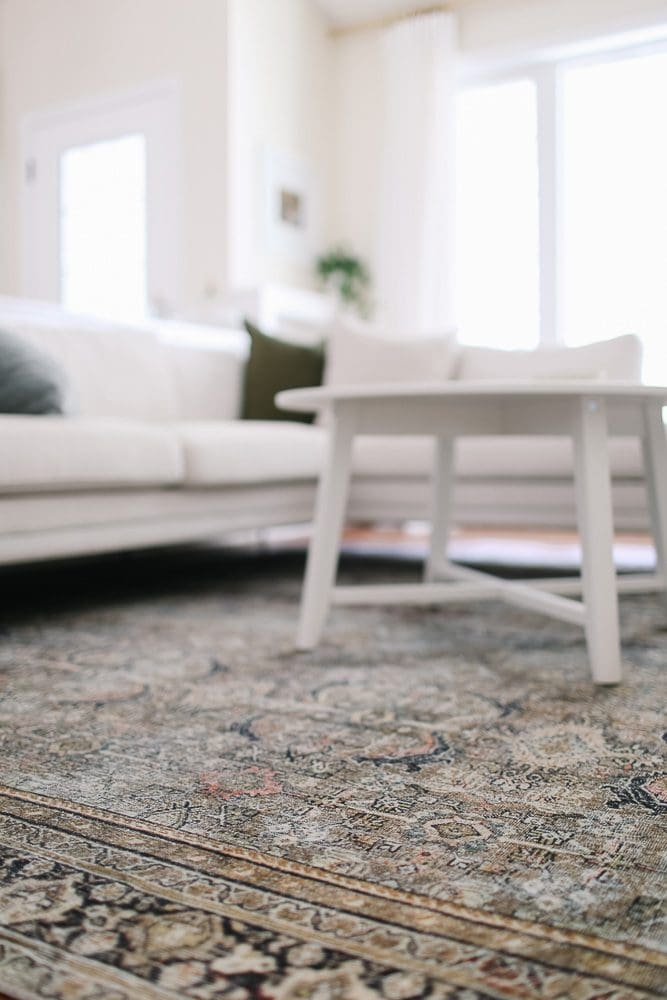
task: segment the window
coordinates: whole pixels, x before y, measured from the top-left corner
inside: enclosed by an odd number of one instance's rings
[[[459,98],[457,285],[459,323],[462,341],[510,347],[559,342],[573,345],[635,332],[644,343],[646,381],[667,383],[667,131],[664,126],[667,110],[667,50],[654,44],[644,48],[603,54],[584,60],[565,59],[525,69],[524,79],[509,83],[499,79],[462,91]]]
[[[129,135],[115,140],[67,149],[60,158],[60,241],[61,301],[70,310],[124,319],[140,318],[147,313],[146,220],[146,143],[144,135]]]
[[[563,157],[562,334],[565,342],[575,344],[629,332],[639,334],[644,344],[645,380],[667,383],[667,135],[664,125],[667,103],[667,52],[565,69],[563,77]]]
[[[459,338],[464,342],[512,348],[536,346],[539,337],[538,268],[538,189],[536,100],[534,83],[529,80],[519,80],[465,91],[459,97],[457,131],[457,268],[456,285]]]

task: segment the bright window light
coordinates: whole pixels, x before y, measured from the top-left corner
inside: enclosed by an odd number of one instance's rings
[[[539,334],[539,232],[536,92],[534,84],[527,79],[462,91],[458,100],[457,157],[457,269],[456,286],[459,339],[463,342],[505,348],[529,348],[537,345]]]
[[[61,296],[65,308],[120,319],[135,319],[147,315],[146,141],[144,135],[128,135],[118,139],[69,149],[61,156],[60,199]]]
[[[566,343],[577,344],[631,332],[640,335],[644,344],[644,380],[667,384],[667,131],[664,126],[667,109],[667,53],[654,54],[566,69],[563,78],[564,171],[563,176],[562,333]]]

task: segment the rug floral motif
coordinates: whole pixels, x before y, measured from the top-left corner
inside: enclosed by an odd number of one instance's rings
[[[557,998],[620,1000],[667,995],[667,835],[667,610],[658,597],[631,597],[621,601],[625,682],[614,689],[591,686],[581,631],[494,603],[442,608],[337,608],[316,652],[295,653],[294,638],[302,561],[285,555],[179,557],[176,553],[149,571],[136,559],[109,583],[108,568],[69,573],[74,596],[64,599],[54,575],[32,577],[25,599],[10,600],[0,643],[0,992],[28,1000],[127,1000],[175,997],[274,1000]],[[398,561],[357,560],[345,566],[347,580],[407,579],[415,568]]]

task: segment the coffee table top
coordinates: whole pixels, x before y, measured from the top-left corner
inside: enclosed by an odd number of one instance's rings
[[[667,386],[652,386],[630,382],[607,382],[595,380],[523,380],[452,381],[425,383],[382,383],[326,386],[284,390],[275,395],[278,407],[299,412],[310,412],[321,409],[331,403],[347,401],[389,399],[399,401],[409,399],[476,398],[558,398],[592,396],[613,399],[649,400],[662,401],[667,405]]]

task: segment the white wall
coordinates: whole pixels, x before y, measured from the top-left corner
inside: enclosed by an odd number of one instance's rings
[[[333,43],[328,34],[328,21],[314,0],[228,0],[230,52],[230,218],[229,241],[230,281],[234,289],[246,289],[268,280],[306,286],[313,285],[313,254],[326,246],[330,230],[332,170],[334,100],[333,91]],[[267,243],[263,198],[265,191],[264,169],[268,150],[302,163],[312,179],[311,206],[317,214],[312,252],[302,257],[272,251]]]
[[[379,206],[378,195],[381,174],[380,167],[384,105],[383,100],[383,63],[379,34],[349,36],[335,42],[335,150],[334,154],[335,178],[332,194],[334,221],[332,234],[335,241],[346,244],[351,250],[372,262],[375,256]]]
[[[184,184],[182,214],[184,221],[184,305],[195,309],[217,289],[224,293],[227,273],[226,244],[226,116],[227,110],[226,3],[215,0],[0,0],[0,34],[1,110],[0,157],[3,169],[0,197],[0,292],[19,294],[19,213],[21,177],[20,129],[23,116],[31,112],[44,111],[97,95],[123,93],[157,80],[176,80],[181,90]]]

